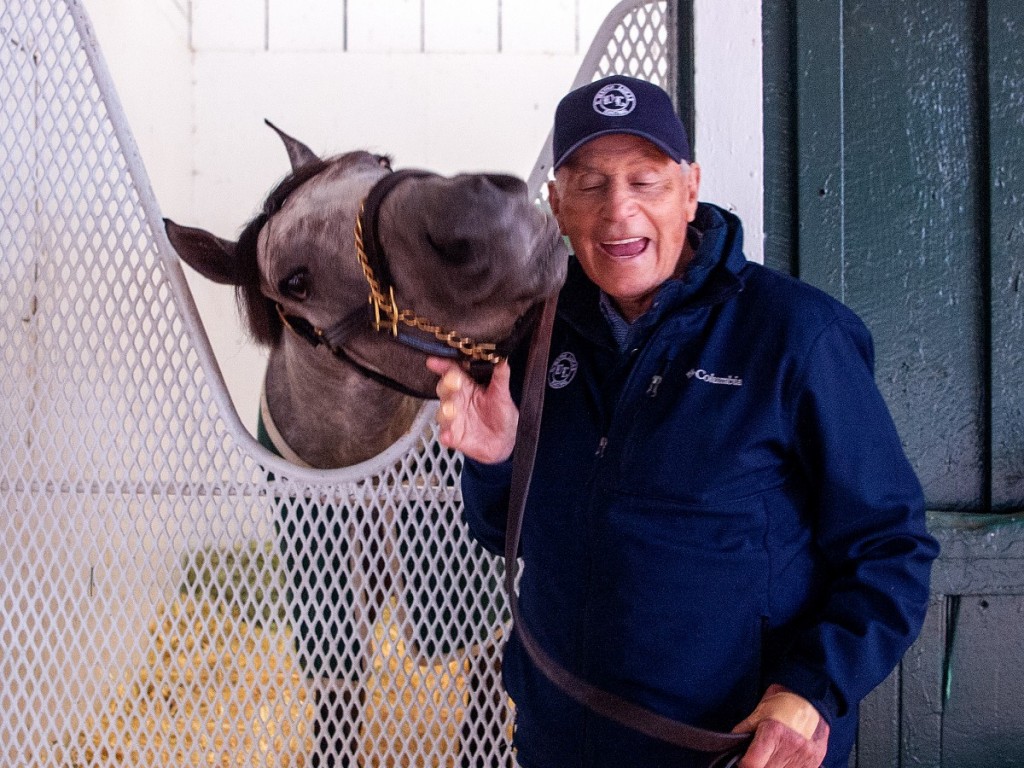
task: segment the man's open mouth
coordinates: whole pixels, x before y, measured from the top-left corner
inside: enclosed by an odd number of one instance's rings
[[[614,258],[622,259],[632,257],[641,253],[646,249],[649,239],[645,237],[638,237],[619,240],[602,242],[601,247],[606,253]]]

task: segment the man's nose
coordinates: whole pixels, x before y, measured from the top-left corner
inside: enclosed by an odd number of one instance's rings
[[[609,186],[603,205],[604,213],[606,218],[613,221],[627,219],[637,211],[636,200],[627,184],[615,184]]]

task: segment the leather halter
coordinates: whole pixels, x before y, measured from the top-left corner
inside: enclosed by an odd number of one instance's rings
[[[278,315],[288,328],[315,346],[325,344],[336,357],[352,365],[364,375],[403,394],[426,399],[437,397],[433,392],[426,393],[414,390],[354,359],[344,348],[345,342],[368,324],[376,332],[386,332],[397,342],[426,355],[461,360],[469,375],[477,382],[486,385],[489,381],[495,365],[505,360],[529,330],[539,306],[518,321],[510,337],[499,343],[478,342],[429,322],[409,309],[400,309],[395,298],[395,286],[380,237],[379,210],[384,199],[399,183],[410,178],[420,178],[435,175],[426,171],[409,169],[390,173],[376,182],[362,202],[356,220],[354,236],[358,261],[369,288],[369,308],[354,311],[327,329],[318,328],[301,316],[286,314],[282,305],[277,305]]]

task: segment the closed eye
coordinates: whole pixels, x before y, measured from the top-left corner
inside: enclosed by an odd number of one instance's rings
[[[581,191],[594,191],[603,188],[606,183],[606,179],[601,175],[590,173],[586,173],[577,181],[578,187]]]
[[[655,175],[644,175],[633,179],[631,183],[634,187],[643,188],[650,187],[660,183],[664,180],[660,177]]]

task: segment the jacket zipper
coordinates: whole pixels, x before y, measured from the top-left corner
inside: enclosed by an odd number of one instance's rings
[[[651,378],[645,393],[646,397],[652,399],[657,397],[660,386],[674,361],[676,355],[674,350],[669,350],[662,360],[657,371]]]
[[[654,399],[657,395],[658,389],[663,379],[663,375],[657,374],[652,377],[650,382],[646,391],[646,397]]]

